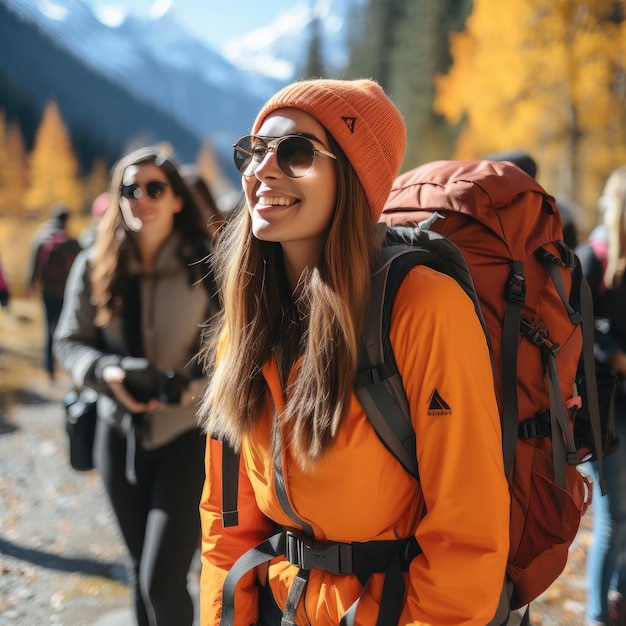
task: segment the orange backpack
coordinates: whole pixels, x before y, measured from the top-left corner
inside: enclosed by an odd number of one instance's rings
[[[582,461],[603,456],[595,386],[591,383],[586,391],[590,420],[574,428],[575,417],[582,401],[575,384],[579,361],[583,361],[587,380],[594,381],[592,307],[590,293],[573,252],[562,242],[561,220],[554,200],[533,178],[511,163],[486,161],[440,161],[424,164],[397,177],[380,220],[388,224],[387,244],[425,245],[419,228],[397,228],[427,223],[425,232],[434,231],[456,244],[467,261],[492,355],[497,399],[502,421],[504,458],[511,494],[510,550],[506,574],[513,584],[511,608],[524,606],[548,588],[564,569],[571,544],[591,498],[591,484],[575,467]],[[398,459],[411,457],[377,428],[377,421],[388,421],[389,400],[371,399],[367,386],[357,388],[357,394],[383,442]],[[385,326],[378,320],[381,341],[388,341]],[[393,300],[393,292],[385,290],[385,300]],[[360,364],[360,369],[376,368],[376,364]],[[410,231],[417,233],[412,243]]]

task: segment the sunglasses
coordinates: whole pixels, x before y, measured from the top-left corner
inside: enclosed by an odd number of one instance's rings
[[[270,150],[275,150],[278,165],[283,173],[290,178],[298,178],[306,176],[313,167],[317,153],[336,159],[335,155],[324,149],[316,148],[311,140],[301,135],[287,135],[270,141],[258,136],[249,135],[241,138],[234,144],[234,162],[237,169],[242,175],[249,177],[253,176],[257,168],[263,161]]]
[[[130,200],[133,199],[138,199],[142,197],[144,193],[152,200],[157,200],[162,197],[166,188],[169,187],[169,183],[161,181],[154,180],[146,183],[143,187],[135,183],[130,185],[122,185],[120,191],[121,196]]]

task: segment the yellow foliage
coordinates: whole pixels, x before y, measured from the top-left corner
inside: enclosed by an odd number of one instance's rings
[[[6,214],[21,215],[24,207],[24,198],[27,186],[28,176],[27,160],[23,137],[20,128],[17,123],[9,123],[7,130],[7,152],[8,160],[6,164],[6,176],[4,189],[6,205]]]
[[[626,96],[624,85],[626,73],[626,0],[474,0],[472,13],[466,23],[466,30],[451,37],[452,66],[447,75],[437,77],[434,109],[452,123],[464,123],[455,154],[459,158],[478,158],[487,153],[512,148],[525,149],[538,160],[540,177],[550,192],[568,197],[587,207],[590,216],[595,214],[595,202],[607,173],[618,164],[626,162]]]
[[[36,134],[34,146],[30,161],[30,180],[25,199],[25,206],[32,213],[43,213],[56,202],[61,202],[77,213],[82,207],[83,201],[80,181],[78,177],[78,163],[74,155],[69,134],[55,102],[51,101],[46,105],[41,123]]]

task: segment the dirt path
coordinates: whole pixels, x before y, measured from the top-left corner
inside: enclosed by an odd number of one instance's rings
[[[45,624],[64,626],[133,626],[131,599],[126,580],[127,555],[97,472],[78,473],[69,466],[62,401],[63,395],[70,387],[70,380],[61,372],[55,383],[50,383],[40,366],[42,337],[38,301],[12,303],[10,316],[0,310],[0,626],[41,626]],[[190,575],[190,587],[197,597],[197,564]]]
[[[72,470],[67,461],[60,399],[63,390],[61,384],[49,389],[46,384],[35,383],[16,398],[18,402],[2,417],[0,443],[0,624],[25,626],[45,624],[82,625],[94,624],[110,611],[127,607],[129,603],[124,550],[97,475],[93,472],[82,474]]]

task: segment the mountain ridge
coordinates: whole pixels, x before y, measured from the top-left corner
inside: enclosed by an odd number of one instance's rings
[[[233,176],[230,152],[233,139],[246,132],[259,107],[274,92],[296,76],[289,75],[280,80],[254,70],[253,58],[269,66],[287,58],[294,68],[303,65],[307,46],[306,28],[316,14],[306,3],[296,4],[285,14],[235,43],[230,55],[222,55],[186,32],[169,12],[149,21],[129,16],[115,27],[104,24],[82,0],[67,0],[61,5],[22,0],[0,0],[0,103],[2,108],[2,73],[5,77],[5,90],[18,88],[40,114],[46,99],[55,99],[70,130],[94,135],[84,142],[88,145],[101,142],[112,144],[110,151],[120,152],[136,130],[147,139],[170,141],[181,160],[192,161],[200,144],[206,140],[213,145],[229,177]],[[346,13],[348,4],[362,0],[342,0],[334,3],[318,2],[316,6],[325,6],[324,20],[335,41],[330,57],[340,59],[342,54],[337,33],[338,11]],[[278,51],[275,57],[272,46]]]

